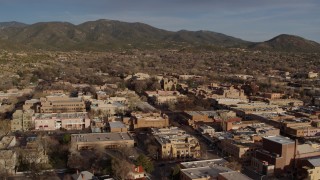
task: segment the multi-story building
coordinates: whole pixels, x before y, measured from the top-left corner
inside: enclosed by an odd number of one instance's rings
[[[172,128],[164,128],[162,129],[152,128],[152,132],[156,140],[158,147],[158,154],[160,158],[165,159],[175,158],[186,157],[193,157],[197,158],[201,156],[200,151],[200,145],[197,139],[194,137],[186,133],[186,132],[175,127],[170,127]]]
[[[236,113],[232,111],[226,110],[219,110],[215,111],[185,111],[183,114],[184,120],[188,122],[186,123],[191,126],[194,126],[199,123],[217,124],[221,125],[221,126],[224,130],[227,123],[228,122],[234,122],[239,121],[242,119],[237,117],[236,118]]]
[[[291,170],[291,164],[295,154],[295,141],[292,140],[288,138],[281,136],[270,136],[268,137],[264,137],[263,140],[263,147],[261,150],[257,150],[255,155],[258,160],[262,163],[263,162],[268,162],[268,164],[270,164],[274,165],[274,171],[276,175],[279,175],[283,173],[283,172],[287,172]]]
[[[38,99],[33,99],[29,100],[26,100],[24,105],[23,106],[23,110],[27,111],[30,110],[34,110],[35,112],[37,105],[41,104],[40,103],[40,100]]]
[[[310,158],[303,160],[302,164],[301,165],[301,169],[298,174],[298,177],[299,179],[314,180],[320,179],[320,156],[318,157]]]
[[[110,126],[108,126],[110,130],[110,132],[114,133],[119,132],[119,133],[122,132],[127,132],[128,130],[128,128],[123,122],[119,121],[110,121],[112,122],[108,122],[108,125]]]
[[[179,99],[183,99],[187,96],[181,94],[177,91],[147,91],[145,92],[148,98],[154,103],[158,105],[169,104],[175,103],[178,102]]]
[[[164,91],[175,91],[177,87],[178,81],[178,79],[173,77],[169,78],[170,77],[165,77],[167,78],[164,78],[160,81],[161,87]]]
[[[161,128],[168,127],[169,125],[169,119],[167,115],[163,113],[149,112],[151,113],[136,112],[132,112],[134,113],[131,113],[130,123],[129,125],[133,128],[131,129],[146,128]]]
[[[121,98],[117,99],[99,100],[92,100],[91,105],[91,111],[96,112],[94,113],[101,112],[102,115],[109,117],[113,116],[116,114],[122,113],[122,114],[129,108],[123,103],[124,101],[125,103],[126,99]]]
[[[297,137],[308,137],[319,136],[320,134],[320,127],[314,127],[310,125],[306,125],[308,126],[297,126],[287,127],[286,130],[286,134],[287,134]]]
[[[224,139],[222,140],[221,141],[220,148],[221,148],[223,153],[229,155],[234,158],[238,161],[242,162],[246,162],[249,161],[257,148],[257,147],[252,140],[247,140],[243,139],[243,140]]]
[[[276,105],[283,107],[283,106],[286,107],[288,106],[293,107],[303,106],[304,104],[304,102],[300,100],[296,99],[271,99],[269,100],[270,99],[266,100],[269,104]]]
[[[197,131],[198,131],[202,134],[210,134],[210,135],[215,133],[215,129],[210,126],[203,124],[197,126]]]
[[[224,84],[219,85],[214,83],[211,83],[210,86],[209,85],[207,89],[206,87],[204,92],[206,97],[209,98],[214,98],[212,99],[221,98],[239,99],[247,99],[247,97],[244,93],[244,90],[239,88],[235,88],[234,86],[226,85],[222,85]],[[201,94],[203,94],[202,92]]]
[[[82,98],[74,97],[70,97],[63,94],[55,94],[57,95],[52,95],[41,98],[40,97],[40,102],[41,104],[39,108],[38,106],[37,112],[42,113],[55,113],[74,112],[84,112],[86,111],[85,104],[84,100]]]
[[[64,90],[60,89],[51,89],[49,90],[43,90],[43,93],[49,95],[60,94],[64,94],[65,93]]]
[[[278,107],[280,106],[276,105],[271,105],[267,103],[261,102],[253,102],[249,103],[243,104],[238,104],[229,108],[236,112],[238,116],[245,118],[250,117],[250,115],[254,114],[254,115],[258,114],[271,113],[275,113],[279,114],[280,113],[284,113],[284,110]]]
[[[277,99],[281,99],[279,98],[283,97],[283,94],[279,93],[264,93],[264,95],[263,96],[268,99],[272,100]]]
[[[125,147],[133,147],[134,145],[134,140],[129,133],[91,133],[87,134],[72,134],[71,137],[71,149],[76,150],[87,149],[102,148],[106,148],[111,149]]]
[[[75,112],[73,113],[44,113],[46,114],[36,113],[32,118],[32,122],[34,125],[34,129],[36,130],[40,130],[47,131],[60,129],[60,128],[68,130],[82,130],[89,127],[90,125],[90,120],[86,112]]]
[[[98,133],[105,132],[106,128],[106,123],[107,125],[106,121],[101,118],[96,117],[92,119],[91,118],[91,123],[90,128],[91,126],[91,132],[96,133]]]
[[[34,125],[32,121],[32,116],[34,115],[34,111],[30,109],[31,110],[17,110],[13,113],[12,117],[11,126],[11,131],[27,131],[33,129],[34,129]]]
[[[183,180],[210,180],[214,179],[223,180],[235,180],[233,179],[242,180],[250,180],[252,179],[240,173],[241,172],[231,170],[230,168],[226,167],[227,162],[225,160],[221,159],[211,159],[209,160],[204,160],[188,162],[184,162],[180,163],[181,170],[180,171],[180,179]]]

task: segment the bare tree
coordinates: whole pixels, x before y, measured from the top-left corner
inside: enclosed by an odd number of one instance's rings
[[[115,176],[121,179],[125,179],[127,178],[130,171],[133,167],[134,166],[127,161],[122,159],[117,158],[113,158],[112,161],[112,170]]]

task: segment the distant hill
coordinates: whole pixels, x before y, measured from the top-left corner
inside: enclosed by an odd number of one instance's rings
[[[2,29],[10,27],[24,27],[28,25],[26,24],[14,21],[10,21],[12,22],[0,22],[0,29]]]
[[[283,34],[280,35],[275,37],[267,41],[251,45],[250,48],[264,50],[278,51],[297,52],[320,52],[320,44],[316,42],[308,40],[298,36]]]
[[[77,25],[66,22],[42,22],[29,25],[17,22],[10,22],[0,23],[0,43],[2,47],[6,44],[12,49],[16,45],[20,48],[26,47],[38,49],[55,50],[69,51],[70,50],[88,50],[97,51],[113,49],[140,48],[160,48],[183,47],[197,47],[216,48],[237,47],[264,50],[293,51],[306,51],[312,49],[312,51],[319,51],[319,44],[299,37],[287,35],[280,35],[268,41],[260,43],[254,43],[250,42],[223,34],[209,31],[189,31],[183,30],[175,32],[159,29],[143,23],[132,23],[110,20],[98,20],[96,21],[90,21]]]
[[[184,42],[196,45],[214,45],[226,47],[237,46],[242,46],[250,44],[250,42],[237,38],[226,35],[225,34],[208,31],[190,31],[182,30],[175,33],[166,39],[176,42]]]
[[[102,50],[116,48],[162,48],[173,47],[181,45],[211,45],[227,47],[241,45],[245,45],[249,42],[219,33],[204,31],[181,31],[175,32],[159,29],[143,23],[130,23],[111,20],[98,20],[96,21],[90,21],[77,25],[65,22],[43,22],[30,25],[16,24],[15,26],[7,24],[0,30],[0,39],[5,40],[9,42],[18,43],[35,48],[54,50]]]

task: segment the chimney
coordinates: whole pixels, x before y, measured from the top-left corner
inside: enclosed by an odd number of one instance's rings
[[[84,176],[85,175],[81,173],[82,180],[85,180]]]

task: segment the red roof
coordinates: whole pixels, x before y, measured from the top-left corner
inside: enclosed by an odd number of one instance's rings
[[[143,173],[144,171],[142,166],[137,166],[135,167],[134,168],[134,172],[139,173]]]

